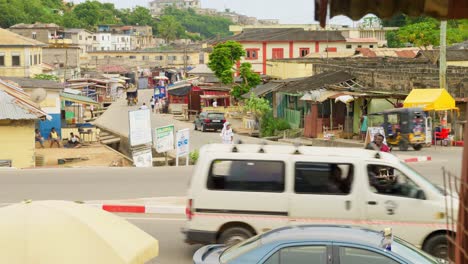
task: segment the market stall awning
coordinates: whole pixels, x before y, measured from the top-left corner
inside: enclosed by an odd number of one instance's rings
[[[426,111],[436,111],[453,110],[458,109],[455,105],[455,99],[444,89],[413,89],[410,93],[406,98],[404,102],[404,107],[406,108],[417,107],[422,108]]]
[[[99,103],[90,98],[86,96],[72,94],[68,93],[63,93],[63,91],[60,95],[61,100],[63,100],[78,103],[88,105],[99,105]]]
[[[230,95],[201,95],[199,96],[203,99],[211,99],[226,98],[230,98]]]
[[[186,84],[186,85],[174,88],[172,87],[168,88],[168,93],[173,96],[184,96],[190,93],[192,87],[190,84]]]

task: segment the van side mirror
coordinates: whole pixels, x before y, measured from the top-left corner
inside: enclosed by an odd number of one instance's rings
[[[420,190],[417,190],[416,194],[416,198],[422,200],[426,200],[426,198],[425,194],[423,190],[419,189]]]

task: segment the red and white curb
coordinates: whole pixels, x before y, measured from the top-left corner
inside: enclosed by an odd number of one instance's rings
[[[84,203],[87,205],[104,210],[108,212],[117,213],[131,213],[154,214],[185,214],[185,206],[173,206],[139,205],[126,205],[112,204],[108,204]]]
[[[402,159],[405,163],[422,162],[426,161],[430,161],[432,160],[431,156],[420,156],[416,157],[406,158]]]

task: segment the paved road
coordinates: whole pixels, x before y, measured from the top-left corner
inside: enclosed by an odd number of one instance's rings
[[[77,200],[81,201],[90,200],[113,200],[152,197],[175,196],[185,196],[193,167],[156,167],[154,168],[85,168],[77,169],[73,168],[61,169],[41,169],[0,171],[0,203],[9,203],[29,199],[37,200],[50,199]]]
[[[185,218],[177,216],[161,216],[153,215],[142,217],[127,216],[127,220],[128,220],[155,238],[158,239],[160,247],[160,255],[147,264],[188,264],[193,263],[191,260],[194,253],[201,245],[191,245],[185,244],[183,235],[180,230],[184,225]]]
[[[45,169],[0,171],[0,203],[14,202],[26,199],[32,199],[36,200],[45,199],[86,200],[114,200],[153,197],[176,196],[185,196],[189,180],[194,167],[156,167],[154,168],[87,168],[77,169],[73,168],[61,169]],[[419,152],[405,152],[404,155],[431,155],[433,160],[428,162],[410,163],[410,165],[433,182],[442,185],[443,181],[441,168],[444,166],[454,173],[459,175],[461,167],[462,148],[441,148],[433,149],[425,149]],[[398,156],[403,153],[395,152]]]

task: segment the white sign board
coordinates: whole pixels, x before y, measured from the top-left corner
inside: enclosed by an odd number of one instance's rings
[[[174,128],[175,127],[172,125],[161,127],[154,129],[153,143],[155,148],[158,153],[161,153],[169,151],[174,149]]]
[[[134,165],[137,167],[152,167],[152,153],[151,149],[147,149],[147,150],[140,151],[138,152],[134,152],[132,156],[133,156]]]
[[[148,108],[143,110],[129,111],[129,134],[130,146],[137,146],[139,145],[148,144],[152,142],[150,112]]]
[[[190,134],[189,136],[190,129],[184,129],[182,130],[177,131],[176,138],[176,165],[178,165],[178,158],[183,156],[187,156],[186,161],[186,165],[188,165],[188,160],[189,160],[188,156],[190,152],[189,145]]]
[[[367,133],[365,141],[365,146],[374,140],[374,136],[377,134],[381,134],[384,138],[384,139],[383,143],[387,145],[386,140],[385,132],[383,127],[368,127]]]

